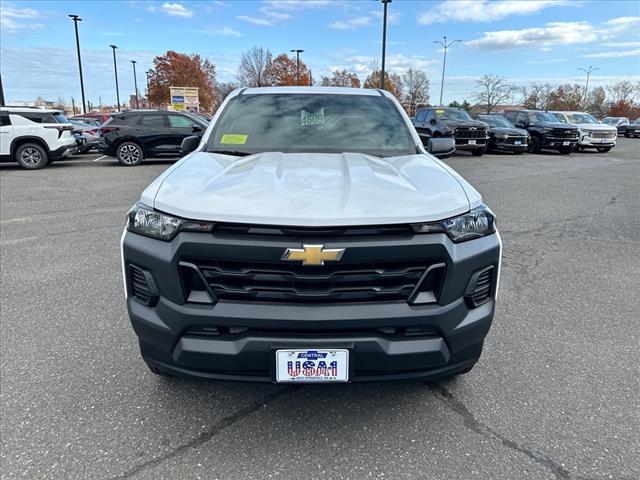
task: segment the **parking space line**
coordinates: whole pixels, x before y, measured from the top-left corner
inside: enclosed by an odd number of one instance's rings
[[[22,218],[17,218],[4,220],[0,220],[0,223],[5,223],[24,222],[29,221],[32,219],[29,217],[20,217]]]
[[[102,159],[107,157],[107,155],[105,155],[98,157],[99,158],[93,160],[93,162],[97,162],[101,160]]]

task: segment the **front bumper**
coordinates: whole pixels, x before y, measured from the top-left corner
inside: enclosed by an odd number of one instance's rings
[[[143,358],[148,363],[177,375],[229,380],[274,381],[275,350],[281,348],[345,348],[350,350],[350,381],[367,381],[416,378],[433,379],[460,371],[473,365],[478,359],[493,318],[501,249],[499,234],[455,245],[444,234],[418,235],[401,239],[340,239],[340,246],[357,251],[354,255],[386,256],[414,258],[420,252],[429,257],[436,255],[446,262],[446,272],[438,304],[410,305],[405,301],[307,304],[248,302],[221,300],[213,305],[187,303],[178,275],[178,263],[183,256],[195,254],[239,258],[250,262],[274,249],[279,253],[293,242],[280,239],[241,239],[219,238],[214,234],[181,233],[171,242],[164,242],[125,232],[122,241],[123,267],[128,310],[132,325],[138,337]],[[473,273],[487,266],[495,266],[494,290],[488,302],[472,309],[464,299],[465,290]],[[129,264],[137,265],[151,273],[157,285],[159,297],[155,306],[144,306],[131,296]],[[213,328],[218,329],[214,335],[206,332]],[[327,242],[328,249],[339,242]]]
[[[456,146],[456,150],[472,150],[483,149],[487,147],[488,140],[487,138],[467,139],[462,139],[456,138],[455,141]]]
[[[566,138],[561,138],[545,137],[541,148],[552,149],[560,149],[569,148],[574,149],[578,142],[578,137]]]
[[[516,145],[512,139],[507,139],[498,137],[494,137],[492,142],[490,146],[494,149],[503,151],[516,152],[523,152],[527,151],[528,147],[528,140],[523,138],[522,140],[517,140],[521,143]]]

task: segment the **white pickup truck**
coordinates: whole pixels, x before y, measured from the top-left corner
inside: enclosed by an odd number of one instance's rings
[[[483,204],[480,194],[456,172],[426,151],[408,116],[393,96],[383,90],[303,87],[247,88],[235,91],[224,101],[203,136],[183,139],[184,157],[148,186],[129,213],[122,239],[122,263],[128,312],[144,358],[152,372],[161,375],[292,383],[444,378],[468,372],[478,360],[494,314],[502,245],[491,211]]]
[[[589,148],[595,148],[599,152],[608,152],[616,145],[617,133],[616,128],[609,125],[599,123],[594,117],[587,113],[583,112],[557,111],[550,112],[561,122],[572,124],[578,127],[580,135],[576,148],[579,150]]]

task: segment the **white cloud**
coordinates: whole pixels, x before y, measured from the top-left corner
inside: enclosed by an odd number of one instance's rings
[[[640,57],[640,47],[639,49],[629,50],[620,50],[605,52],[601,52],[589,54],[582,55],[583,58],[611,58],[634,57]]]
[[[271,20],[261,17],[257,17],[245,15],[241,15],[236,17],[237,19],[250,23],[257,25],[268,26],[273,26],[274,22]]]
[[[213,36],[230,37],[240,37],[244,35],[242,33],[228,26],[225,26],[216,28],[212,27],[208,27],[204,29],[200,29],[192,30],[195,32]]]
[[[367,26],[371,25],[372,19],[368,16],[362,16],[360,17],[354,17],[349,19],[337,21],[330,24],[329,23],[329,27],[333,29],[344,30],[353,30]]]
[[[272,10],[267,7],[262,7],[259,9],[263,16],[257,16],[243,15],[235,17],[243,21],[257,25],[266,26],[273,26],[280,22],[292,19],[293,18],[291,14]]]
[[[603,46],[617,48],[640,48],[640,41],[629,41],[627,42],[606,42],[602,44]]]
[[[387,20],[388,24],[395,25],[399,24],[400,23],[401,13],[397,11],[393,11],[393,12],[388,11],[387,16]],[[370,12],[372,15],[380,19],[384,18],[383,17],[383,12],[381,11],[376,11],[378,10]]]
[[[640,16],[628,16],[624,17],[619,17],[611,19],[605,22],[603,26],[599,31],[599,33],[602,39],[607,40],[619,35],[629,32],[637,32],[640,28]]]
[[[466,45],[484,50],[503,50],[518,47],[537,46],[551,46],[593,42],[598,38],[595,29],[587,22],[552,22],[543,27],[533,28],[527,28],[519,30],[508,30],[484,32],[483,37],[466,42]]]
[[[172,3],[166,2],[162,4],[161,9],[167,14],[173,16],[177,16],[185,18],[189,18],[193,16],[194,12],[186,8],[183,4],[177,3]]]
[[[18,8],[6,7],[3,5],[0,9],[0,30],[4,33],[13,33],[25,30],[35,30],[44,28],[45,25],[31,21],[22,23],[21,20],[31,20],[41,18],[40,14],[37,10],[30,8]]]
[[[531,0],[527,1],[507,0],[490,1],[486,0],[447,0],[419,15],[418,23],[425,25],[436,23],[465,22],[481,22],[496,21],[512,15],[528,15],[550,7],[570,4],[569,0]]]
[[[332,4],[334,5],[339,2],[328,0],[268,0],[264,3],[272,8],[276,9],[287,10],[298,10],[308,8],[313,8],[326,7]]]
[[[549,64],[560,63],[564,63],[568,61],[567,59],[550,59],[546,60],[531,60],[524,63],[529,64],[535,65],[536,64]]]

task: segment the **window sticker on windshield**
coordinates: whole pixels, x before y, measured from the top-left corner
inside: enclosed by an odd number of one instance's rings
[[[324,108],[321,108],[317,113],[311,113],[301,109],[301,126],[322,125],[324,124]]]
[[[220,144],[242,145],[246,144],[249,135],[239,134],[223,134],[220,141]]]
[[[436,113],[445,113],[445,110],[443,109],[438,109],[440,110],[436,110]]]

